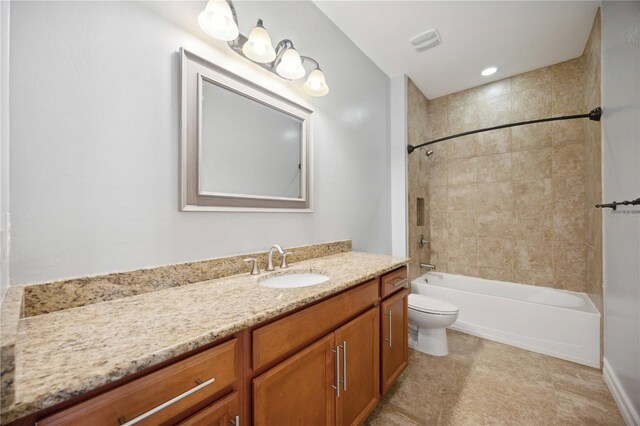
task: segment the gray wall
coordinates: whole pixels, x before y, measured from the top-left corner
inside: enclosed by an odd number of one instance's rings
[[[640,156],[640,2],[614,2],[604,1],[602,11],[602,105],[604,113],[603,120],[603,202],[618,201],[637,198],[640,194],[640,172],[638,167]],[[604,213],[604,277],[605,373],[609,370],[615,377],[617,384],[626,395],[637,416],[640,411],[640,215],[639,208],[620,208],[617,215],[608,210]],[[636,214],[624,214],[625,211],[635,211]]]
[[[225,43],[209,39],[196,25],[197,14],[205,7],[203,2],[13,2],[11,6],[11,206],[13,221],[12,283],[34,282],[208,258],[268,248],[275,241],[287,246],[347,238],[353,239],[355,250],[386,253],[391,251],[388,129],[389,111],[389,79],[310,2],[236,2],[242,32],[246,34],[261,16],[273,39],[291,38],[301,52],[320,61],[332,92],[323,99],[303,96],[300,83],[285,82],[230,52]],[[178,211],[179,73],[178,49],[182,46],[281,93],[307,101],[316,111],[315,169],[316,199],[315,213],[208,213]]]

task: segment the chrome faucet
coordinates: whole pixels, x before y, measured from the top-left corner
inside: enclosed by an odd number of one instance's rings
[[[273,257],[274,251],[278,250],[278,252],[282,257],[282,259],[280,267],[283,269],[288,267],[287,259],[286,259],[288,255],[292,254],[292,252],[286,252],[282,249],[280,245],[275,244],[268,250],[268,255],[266,271],[274,271],[275,269],[273,265]]]

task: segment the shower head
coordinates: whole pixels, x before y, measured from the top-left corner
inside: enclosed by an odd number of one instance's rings
[[[422,148],[419,149],[426,151],[425,152],[426,157],[427,157],[431,156],[434,152],[430,149]]]

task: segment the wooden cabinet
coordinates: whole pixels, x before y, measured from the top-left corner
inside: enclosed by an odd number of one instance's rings
[[[271,425],[361,425],[379,401],[379,309],[374,307],[309,347],[284,361],[253,380],[253,395],[254,421],[256,426]]]
[[[379,399],[380,360],[379,355],[379,307],[371,309],[342,327],[335,332],[335,343],[339,352],[338,360],[341,368],[340,381],[339,385],[341,389],[340,396],[336,398],[336,425],[355,425],[363,423],[366,418],[376,405]]]
[[[265,373],[253,380],[253,417],[255,426],[270,425],[335,425],[335,407],[334,388],[336,367],[334,349],[334,335],[330,334],[269,370]]]
[[[207,350],[123,385],[62,411],[38,421],[38,425],[65,425],[110,424],[114,425],[130,423],[143,424],[159,424],[170,420],[234,384],[239,378],[239,358],[240,354],[238,338]]]
[[[381,307],[382,314],[381,317],[381,356],[382,360],[381,383],[382,394],[384,395],[394,383],[397,378],[404,370],[408,364],[408,298],[409,290],[405,290],[387,299],[382,302]]]
[[[203,409],[178,424],[180,426],[226,426],[235,425],[239,426],[239,396],[237,391]]]
[[[35,414],[15,424],[57,425],[118,424],[179,424],[184,426],[279,425],[360,425],[379,402],[381,392],[386,392],[407,365],[407,281],[406,268],[400,268],[292,313],[241,331],[230,340],[173,363],[167,363],[153,371],[78,399],[77,403]]]

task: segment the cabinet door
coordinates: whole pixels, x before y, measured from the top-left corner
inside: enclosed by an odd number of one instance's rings
[[[375,307],[346,324],[335,332],[335,343],[339,352],[340,392],[336,399],[336,425],[352,425],[361,424],[376,405],[379,399],[380,362],[379,353],[380,343],[379,308]]]
[[[393,384],[397,378],[404,370],[408,364],[408,295],[409,291],[405,290],[384,301],[381,306],[382,313],[381,318],[382,339],[381,343],[382,351],[382,394],[384,395]]]
[[[334,386],[336,363],[336,355],[334,351],[334,339],[333,333],[294,355],[253,380],[253,399],[254,421],[255,426],[292,425],[334,425],[335,403]]]
[[[221,399],[194,414],[179,424],[179,426],[228,426],[239,423],[239,402],[238,391],[233,393]]]

